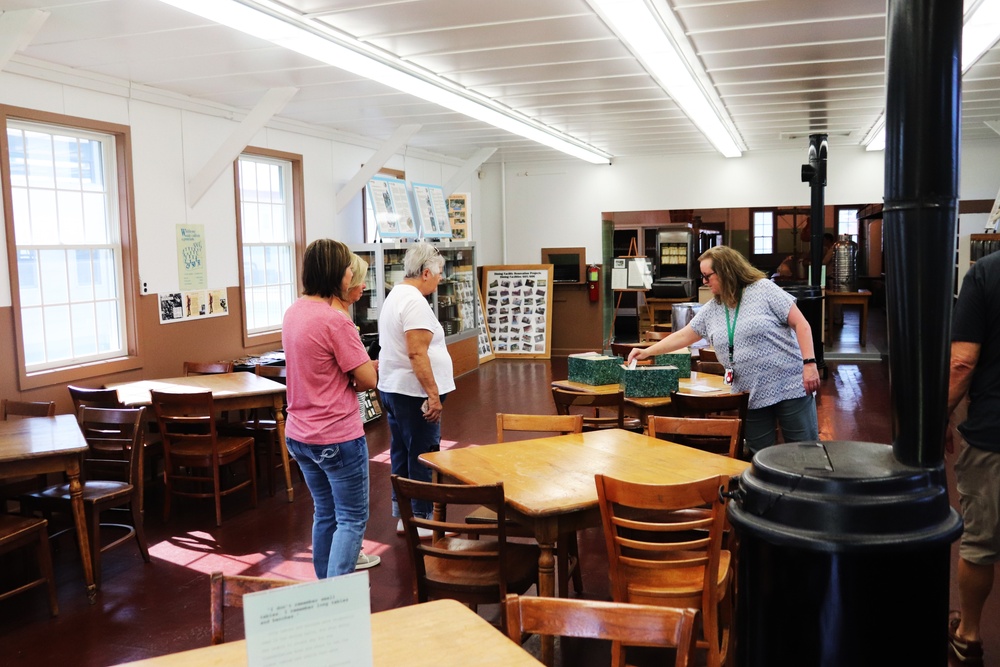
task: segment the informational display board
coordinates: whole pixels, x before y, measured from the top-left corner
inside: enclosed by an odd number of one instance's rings
[[[162,324],[229,315],[227,289],[217,289],[215,290],[199,290],[171,293],[165,293],[157,294],[160,306],[159,321]]]
[[[485,317],[485,308],[483,302],[482,293],[477,283],[476,288],[479,332],[478,339],[478,352],[480,364],[487,362],[495,358],[490,332]]]
[[[447,198],[449,219],[453,238],[459,240],[469,240],[470,236],[469,203],[469,195],[456,193]]]
[[[612,290],[647,290],[651,288],[653,277],[652,265],[648,257],[621,257],[613,259],[612,278]]]
[[[366,189],[376,220],[376,226],[380,237],[407,238],[416,238],[418,234],[417,224],[411,207],[405,181],[384,176],[376,176],[370,180]]]
[[[413,183],[412,189],[415,205],[421,224],[423,237],[428,238],[451,238],[452,234],[447,205],[443,188],[437,185]]]
[[[482,268],[482,290],[486,312],[486,320],[495,356],[499,358],[550,358],[553,269],[552,264],[538,265],[487,266]]]

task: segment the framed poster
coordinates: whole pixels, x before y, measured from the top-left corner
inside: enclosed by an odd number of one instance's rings
[[[376,220],[376,226],[380,237],[411,238],[416,238],[418,234],[416,222],[411,207],[405,181],[385,176],[375,176],[369,181],[366,189]]]
[[[442,186],[413,183],[412,189],[415,205],[421,224],[423,236],[427,238],[451,238],[452,234],[447,204]]]
[[[495,355],[492,344],[490,333],[484,316],[485,312],[482,293],[477,283],[476,288],[479,333],[478,336],[478,354],[480,364],[487,362],[494,359]]]
[[[468,240],[470,235],[469,228],[469,194],[453,194],[447,198],[448,211],[453,239]]]
[[[482,292],[485,303],[487,326],[496,358],[550,358],[551,340],[551,312],[553,293],[553,266],[541,265],[482,266]]]

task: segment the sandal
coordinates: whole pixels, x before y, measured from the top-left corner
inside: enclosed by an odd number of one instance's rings
[[[983,666],[983,650],[981,641],[970,641],[962,639],[956,634],[961,618],[960,611],[953,611],[949,613],[948,628],[948,636],[949,652],[958,663],[964,665]]]

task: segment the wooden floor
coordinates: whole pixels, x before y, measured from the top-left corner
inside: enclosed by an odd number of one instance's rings
[[[223,502],[224,524],[215,528],[210,504],[189,502],[178,505],[169,524],[161,521],[159,489],[151,489],[145,517],[153,563],[145,564],[132,543],[104,554],[102,590],[95,605],[88,605],[75,547],[70,539],[60,540],[55,558],[61,615],[50,619],[45,595],[38,590],[0,602],[0,665],[11,667],[61,664],[82,667],[96,667],[208,645],[208,573],[218,571],[311,580],[310,546],[311,502],[304,484],[296,482],[297,500],[289,505],[281,494],[272,498],[262,495],[258,509],[251,509],[246,498],[237,495]],[[554,412],[548,382],[566,377],[565,359],[548,361],[494,361],[459,379],[458,389],[446,402],[443,430],[446,448],[488,443],[494,440],[495,412]],[[822,439],[890,441],[889,391],[886,362],[866,362],[831,362],[819,401],[820,431]],[[384,419],[370,425],[367,433],[372,459],[371,515],[364,550],[382,557],[382,565],[370,570],[373,612],[411,603],[411,593],[403,539],[395,534],[395,520],[390,517],[388,438]],[[603,597],[608,593],[606,556],[599,528],[584,532],[580,543],[587,596]],[[1000,622],[990,624],[986,646],[987,664],[1000,665]],[[869,341],[880,349],[886,349],[884,315],[873,309]],[[1000,592],[993,594],[984,618],[1000,619]],[[599,664],[600,651],[592,652],[565,664]],[[242,636],[241,618],[234,614],[227,629],[227,636]],[[887,610],[886,632],[891,632],[892,600],[875,600]],[[19,561],[0,560],[0,572],[17,572]],[[848,310],[842,335],[857,334]],[[906,633],[886,636],[884,641],[906,641]],[[952,606],[958,604],[953,585]]]

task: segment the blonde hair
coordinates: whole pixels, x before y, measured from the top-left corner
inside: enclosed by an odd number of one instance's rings
[[[767,277],[764,273],[752,266],[746,258],[739,252],[730,247],[719,245],[711,248],[698,257],[699,262],[707,260],[712,261],[712,271],[716,274],[721,286],[720,293],[714,297],[714,301],[733,307],[738,303],[742,289],[748,285]]]
[[[356,254],[352,252],[350,267],[353,273],[353,276],[348,287],[348,291],[352,290],[365,282],[369,266],[368,262]]]

